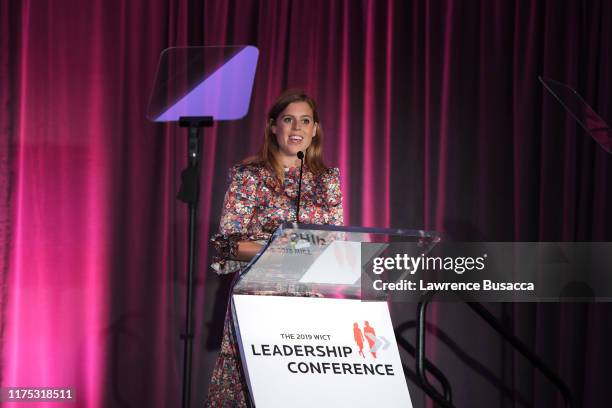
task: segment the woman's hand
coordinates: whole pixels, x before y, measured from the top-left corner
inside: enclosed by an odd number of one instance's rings
[[[257,254],[262,247],[262,245],[252,241],[238,241],[238,248],[236,258],[236,260],[240,261],[244,261],[248,262]]]

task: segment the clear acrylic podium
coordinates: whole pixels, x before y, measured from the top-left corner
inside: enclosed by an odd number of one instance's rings
[[[415,242],[425,253],[439,241],[437,235],[419,230],[395,230],[287,224],[277,230],[267,245],[241,273],[234,283],[231,296],[232,327],[240,352],[241,361],[253,405],[260,407],[291,406],[412,407],[386,301],[361,301],[362,266],[393,242]]]

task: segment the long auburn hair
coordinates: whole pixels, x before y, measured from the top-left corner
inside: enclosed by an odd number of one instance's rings
[[[322,155],[322,142],[323,134],[315,101],[301,90],[288,90],[278,98],[270,109],[267,116],[263,144],[258,153],[243,160],[242,164],[259,164],[267,167],[276,174],[277,178],[282,182],[284,179],[284,169],[277,157],[279,150],[279,146],[275,135],[272,131],[272,127],[279,116],[289,104],[296,102],[304,102],[308,104],[313,112],[313,119],[317,126],[315,135],[312,139],[310,146],[306,149],[305,154],[304,161],[310,170],[317,176],[327,170],[327,166],[324,163]]]

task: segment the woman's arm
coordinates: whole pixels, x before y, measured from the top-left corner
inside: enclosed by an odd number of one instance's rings
[[[253,241],[258,237],[253,237],[249,230],[249,225],[257,204],[255,200],[258,183],[257,175],[249,168],[242,166],[234,166],[230,171],[230,185],[225,196],[219,229],[219,233],[213,236],[211,240],[217,252],[213,259],[212,267],[220,274],[232,273],[237,271],[245,265],[234,261],[249,261],[258,251],[258,245]]]
[[[327,223],[333,225],[341,226],[344,225],[342,199],[342,194],[340,184],[339,170],[336,168],[332,168],[328,170],[325,182],[326,186],[327,200],[329,212]]]

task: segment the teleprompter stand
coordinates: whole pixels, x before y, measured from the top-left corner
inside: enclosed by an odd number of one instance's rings
[[[182,407],[190,407],[191,370],[193,338],[193,276],[196,263],[197,221],[199,194],[199,184],[201,169],[201,139],[200,128],[205,127],[211,127],[214,122],[211,116],[205,117],[180,117],[179,126],[188,128],[187,151],[187,167],[181,172],[181,186],[176,198],[188,205],[188,238],[187,261],[187,286],[185,331],[182,336],[184,343]]]
[[[248,113],[259,51],[254,46],[213,46],[211,47],[173,47],[162,51],[159,62],[152,94],[147,111],[147,117],[153,122],[178,122],[180,126],[188,129],[187,150],[187,166],[181,173],[181,186],[176,198],[188,205],[187,291],[186,298],[186,320],[184,332],[180,335],[184,342],[184,354],[182,400],[182,408],[191,407],[191,365],[194,333],[193,328],[193,287],[194,273],[197,263],[197,215],[201,169],[201,128],[212,126],[214,121],[236,120],[244,117]]]

